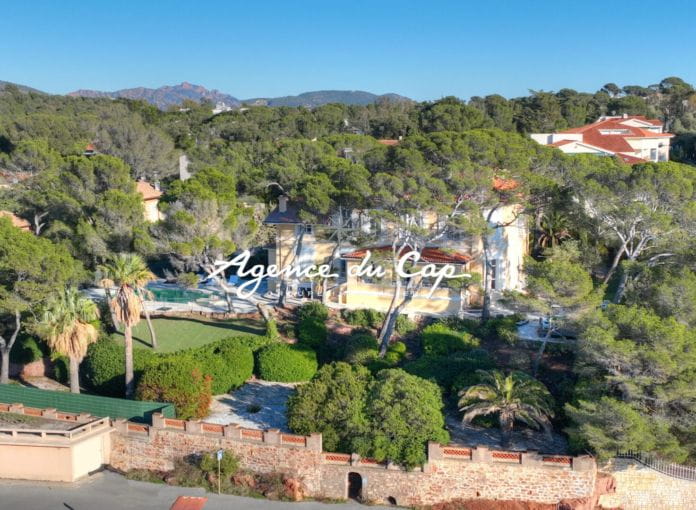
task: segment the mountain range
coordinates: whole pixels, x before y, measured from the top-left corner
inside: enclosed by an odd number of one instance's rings
[[[298,106],[315,107],[330,103],[340,103],[352,105],[364,105],[374,103],[378,101],[412,101],[408,98],[392,93],[379,95],[363,91],[323,90],[303,93],[295,96],[287,96],[272,98],[252,98],[243,100],[217,90],[211,90],[199,85],[184,82],[178,85],[160,87],[156,89],[141,87],[120,90],[108,92],[83,89],[68,93],[68,96],[100,98],[98,97],[139,99],[147,101],[161,109],[166,109],[171,106],[179,105],[186,99],[197,101],[207,100],[215,104],[222,103],[231,108],[239,107],[243,105],[284,106],[294,107]]]

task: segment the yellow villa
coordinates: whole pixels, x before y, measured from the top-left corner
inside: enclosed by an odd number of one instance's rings
[[[390,268],[391,263],[384,258],[391,255],[391,246],[379,242],[369,246],[337,245],[335,230],[330,227],[331,217],[309,224],[300,220],[297,207],[288,203],[287,197],[280,196],[278,206],[266,218],[265,223],[276,228],[275,244],[269,249],[269,263],[282,269],[290,265],[303,267],[333,263],[333,272],[339,277],[330,279],[326,286],[318,279],[291,279],[288,283],[290,295],[299,298],[319,298],[326,287],[325,303],[331,307],[352,309],[367,308],[383,311],[388,309],[394,294],[395,284]],[[415,277],[419,289],[405,309],[408,315],[459,315],[471,308],[480,308],[482,300],[481,284],[484,280],[484,263],[483,239],[452,232],[420,250],[420,259],[414,269],[421,272],[428,265],[435,271],[446,266],[452,266],[457,274],[470,274],[474,278],[443,279],[437,288],[430,293],[435,279],[431,276],[422,281],[420,276]],[[506,205],[496,209],[489,220],[494,227],[488,239],[490,273],[487,279],[491,296],[494,301],[506,290],[520,290],[524,289],[523,262],[528,250],[528,231],[526,220],[516,205]],[[352,211],[349,226],[379,238],[375,233],[389,228],[370,217],[369,211]],[[381,278],[358,274],[358,266],[366,267],[371,264],[378,264],[387,271]],[[440,220],[434,212],[424,212],[418,220],[422,227],[429,228]],[[279,279],[270,278],[269,290],[274,292],[279,290]],[[363,261],[370,252],[370,261]]]

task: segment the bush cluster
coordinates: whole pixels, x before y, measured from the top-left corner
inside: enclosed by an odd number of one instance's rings
[[[10,362],[18,364],[27,364],[41,359],[49,353],[49,351],[45,343],[32,336],[24,335],[19,337],[13,346],[10,355]]]
[[[212,377],[204,374],[201,366],[194,358],[186,356],[179,356],[175,359],[166,360],[159,363],[148,366],[143,372],[136,390],[136,399],[141,400],[148,400],[173,403],[177,416],[182,419],[202,418],[207,415],[212,396]]]
[[[432,381],[439,385],[445,392],[454,395],[462,388],[478,382],[476,370],[488,370],[494,368],[495,364],[488,352],[482,349],[475,349],[468,352],[462,352],[449,356],[440,356],[426,355],[414,361],[407,363],[403,366],[404,370],[412,374]]]
[[[310,383],[300,386],[288,402],[288,424],[294,432],[302,434],[322,432],[326,449],[350,453],[354,452],[381,460],[390,460],[408,467],[414,467],[425,462],[426,443],[431,440],[446,443],[450,437],[444,428],[443,405],[440,390],[435,384],[397,369],[382,370],[375,377],[364,367],[338,362],[326,365],[320,369]]]
[[[204,374],[212,377],[212,389],[214,395],[227,393],[239,387],[252,376],[254,367],[254,359],[252,351],[248,346],[233,342],[220,341],[203,346],[195,351],[194,357],[199,363]]]
[[[457,352],[464,352],[479,346],[480,340],[467,332],[455,330],[440,322],[436,322],[423,329],[422,334],[422,338],[423,350],[426,355],[437,356],[447,356]]]
[[[347,324],[359,327],[376,329],[380,328],[385,318],[385,313],[370,309],[358,309],[354,310],[344,310],[343,317]],[[415,323],[409,319],[406,315],[399,315],[396,320],[395,328],[398,333],[403,335],[415,329],[416,327]]]
[[[328,335],[326,324],[329,315],[327,307],[319,302],[309,302],[301,307],[298,312],[297,336],[299,343],[317,350],[321,349],[325,345]]]
[[[136,386],[146,367],[166,361],[175,361],[188,356],[197,361],[203,373],[212,377],[212,391],[216,394],[226,393],[242,385],[253,373],[254,364],[253,353],[272,342],[264,337],[243,336],[226,338],[200,347],[174,353],[158,353],[145,349],[134,349],[134,373]],[[94,392],[102,395],[122,397],[124,389],[124,347],[110,338],[104,338],[89,347],[81,372],[85,386]]]
[[[382,369],[394,367],[400,363],[405,355],[407,348],[403,342],[395,342],[389,345],[387,352],[383,358],[379,358],[379,346],[378,341],[371,333],[364,331],[357,331],[344,343],[343,350],[342,360],[353,365],[363,365],[369,368],[371,372],[375,373]]]
[[[293,345],[281,343],[275,343],[265,347],[258,352],[257,359],[257,371],[260,378],[267,381],[290,382],[300,382],[309,380],[316,373],[318,366],[317,357],[315,351],[305,346],[297,344]]]

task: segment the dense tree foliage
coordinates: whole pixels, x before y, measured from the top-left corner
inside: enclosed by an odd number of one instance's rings
[[[383,461],[392,461],[411,468],[424,463],[427,442],[431,440],[443,443],[448,441],[450,435],[444,430],[443,405],[439,388],[435,384],[397,369],[382,370],[374,378],[366,368],[340,362],[323,366],[308,384],[299,387],[289,402],[288,409],[289,424],[293,431],[304,434],[314,431],[323,432],[325,447],[330,450],[354,452]]]

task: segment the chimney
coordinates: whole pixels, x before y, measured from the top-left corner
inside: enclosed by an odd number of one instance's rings
[[[160,182],[157,180],[155,180],[153,184],[154,189],[158,191],[162,191],[160,189]]]
[[[627,113],[623,113],[623,117],[625,120],[628,116],[628,115]]]
[[[288,199],[287,195],[280,195],[278,198],[278,209],[280,213],[284,213],[287,212],[287,203]]]

